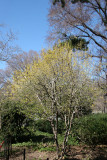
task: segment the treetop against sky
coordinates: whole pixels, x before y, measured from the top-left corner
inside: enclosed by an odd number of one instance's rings
[[[4,39],[6,31],[10,31],[8,30],[11,29],[17,39],[12,42],[15,45],[19,46],[19,48],[22,48],[13,52],[29,52],[29,50],[33,50],[38,52],[42,49],[47,47],[48,45],[45,40],[46,40],[47,35],[55,35],[56,39],[60,38],[61,40],[66,39],[72,36],[76,36],[76,38],[81,38],[81,37],[86,39],[88,45],[89,51],[92,55],[96,55],[102,54],[99,56],[105,56],[103,52],[106,52],[107,48],[106,47],[107,33],[105,27],[106,29],[106,11],[107,7],[106,2],[105,0],[100,1],[98,0],[88,0],[90,1],[84,0],[44,0],[38,1],[32,0],[32,2],[29,0],[25,1],[25,0],[21,1],[21,0],[17,1],[9,0],[11,1],[5,0],[0,0],[1,4],[0,17],[0,24],[4,24],[4,26],[0,27],[1,32],[0,33],[1,36],[0,39],[1,42],[5,42]],[[5,67],[4,66],[4,62],[1,62],[0,67],[1,68]],[[64,6],[61,6],[61,3],[64,3]],[[50,33],[48,29],[53,32]],[[50,28],[49,29],[49,24],[50,24]],[[18,47],[14,48],[17,49]],[[7,49],[5,52],[8,51]],[[54,3],[55,5],[52,4]]]

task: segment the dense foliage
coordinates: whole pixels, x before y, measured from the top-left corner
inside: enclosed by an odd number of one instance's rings
[[[45,120],[36,120],[34,126],[35,124],[35,129],[43,132],[47,132],[52,134],[52,132],[51,123],[49,121]],[[64,129],[65,126],[63,121],[60,120],[58,123],[58,132],[59,134],[63,133]]]
[[[107,114],[92,114],[94,115],[85,116],[78,119],[75,119],[75,121],[73,125],[73,134],[78,138],[79,138],[80,141],[86,143],[86,144],[95,145],[93,146],[100,144],[107,144]]]
[[[1,134],[3,138],[4,139],[8,137],[8,136],[11,137],[13,143],[14,142],[19,141],[19,139],[23,139],[24,140],[25,133],[28,132],[29,136],[31,132],[28,128],[27,128],[31,121],[23,112],[23,110],[21,108],[22,104],[19,102],[10,101],[6,101],[3,105],[2,103],[2,107],[4,110],[2,113],[1,120],[2,124],[1,122]]]

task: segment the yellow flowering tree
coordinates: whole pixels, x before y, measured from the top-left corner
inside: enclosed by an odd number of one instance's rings
[[[82,61],[82,53],[75,53],[71,51],[69,44],[65,43],[62,47],[60,44],[52,49],[46,50],[48,51],[42,50],[41,52],[41,56],[38,60],[33,62],[32,64],[28,65],[24,71],[19,70],[14,73],[11,88],[11,94],[9,98],[19,100],[26,105],[24,105],[25,112],[31,116],[35,116],[49,120],[51,123],[55,140],[57,151],[58,157],[63,157],[66,152],[67,143],[68,139],[70,133],[73,120],[75,115],[82,113],[82,108],[89,104],[91,106],[93,101],[92,97],[93,91],[93,87],[89,87],[93,84],[91,84],[90,76],[88,71],[89,69],[89,65],[90,61],[86,59],[87,60]],[[62,147],[61,153],[59,149],[58,136],[58,122],[61,118],[65,122],[63,146]],[[29,104],[33,107],[29,107],[25,104]]]

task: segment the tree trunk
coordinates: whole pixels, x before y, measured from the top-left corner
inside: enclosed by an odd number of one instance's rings
[[[72,123],[74,117],[75,111],[73,111],[72,114],[70,112],[68,119],[68,123],[66,127],[66,130],[64,138],[63,146],[61,154],[61,158],[63,158],[66,153],[67,144],[68,142],[68,138],[70,134]]]
[[[51,125],[53,132],[56,146],[57,154],[59,160],[60,154],[59,146],[58,139],[58,135],[57,130],[58,126],[58,122],[55,123],[57,124],[54,124],[54,120],[55,119],[51,120]],[[56,117],[57,119],[55,120],[58,121],[58,118]]]
[[[1,112],[0,115],[0,130],[1,128],[1,122],[2,124],[1,119]]]

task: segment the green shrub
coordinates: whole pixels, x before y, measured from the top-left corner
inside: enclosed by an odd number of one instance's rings
[[[4,139],[8,137],[8,136],[11,137],[12,143],[18,142],[22,142],[22,141],[27,139],[28,141],[32,133],[32,131],[28,128],[30,125],[32,121],[32,125],[33,124],[32,120],[27,117],[23,112],[21,109],[22,105],[20,102],[8,101],[7,101],[1,106],[5,109],[4,110],[1,115],[2,115],[1,118],[1,123],[2,121],[1,125],[0,136],[4,137],[2,138]],[[7,110],[7,112],[4,111]],[[27,132],[27,136],[26,134]]]
[[[43,132],[51,133],[52,135],[53,131],[52,133],[52,128],[50,122],[46,120],[36,120],[35,123],[35,129]],[[63,132],[64,128],[64,123],[60,120],[58,123],[58,132],[59,134]]]
[[[52,129],[49,121],[45,120],[36,120],[35,123],[35,129],[40,131],[45,132],[52,133]]]
[[[78,137],[79,137],[81,141],[91,145],[103,144],[107,144],[107,114],[94,114],[92,115],[87,116],[77,119],[75,119],[73,126],[73,134]]]
[[[75,146],[79,145],[79,142],[76,138],[76,137],[69,136],[68,141],[68,145]]]

